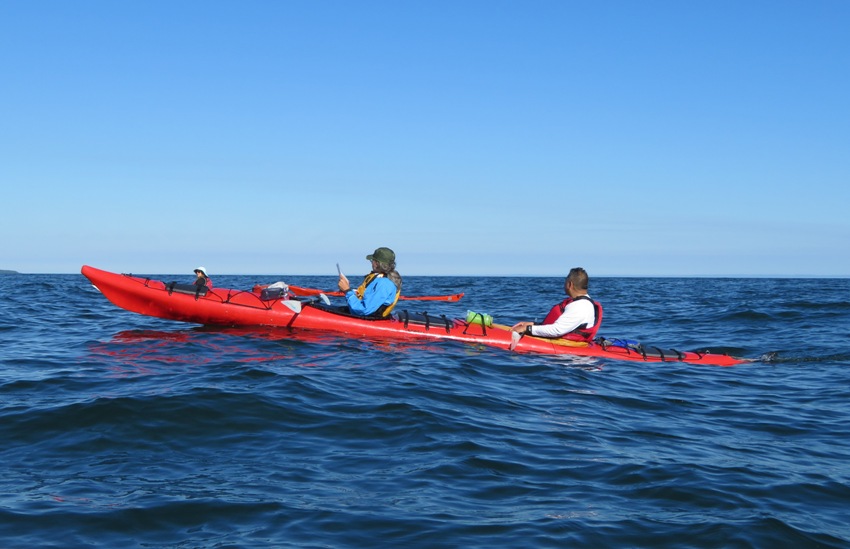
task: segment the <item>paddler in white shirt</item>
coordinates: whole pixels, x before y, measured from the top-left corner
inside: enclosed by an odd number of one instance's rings
[[[580,267],[572,268],[565,280],[564,289],[569,297],[552,307],[541,325],[525,321],[515,324],[511,329],[515,332],[525,335],[549,338],[562,338],[577,341],[592,341],[598,331],[602,318],[602,308],[600,304],[592,300],[587,293],[589,278],[586,271]]]

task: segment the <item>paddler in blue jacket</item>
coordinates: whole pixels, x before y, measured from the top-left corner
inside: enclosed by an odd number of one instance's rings
[[[338,284],[340,291],[344,292],[351,313],[366,316],[370,315],[383,316],[388,316],[400,297],[402,282],[401,275],[396,271],[395,254],[390,248],[381,247],[365,257],[372,262],[371,272],[364,279],[360,286],[355,289],[351,288],[350,283],[346,276],[340,272]]]
[[[525,335],[549,338],[561,338],[577,341],[592,341],[601,325],[602,315],[602,308],[600,304],[592,300],[587,293],[589,278],[586,271],[580,267],[572,268],[565,280],[564,288],[569,297],[552,307],[541,325],[530,322],[519,322],[512,327],[512,331]]]

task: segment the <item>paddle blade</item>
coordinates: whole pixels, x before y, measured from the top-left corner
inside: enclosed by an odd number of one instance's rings
[[[290,285],[289,287],[296,295],[301,296],[317,296],[322,293],[333,296],[343,296],[342,292],[334,291],[328,291],[324,292],[318,289]]]
[[[302,308],[301,302],[296,300],[286,300],[282,300],[279,302],[297,314],[301,312]]]
[[[512,340],[509,346],[509,350],[513,351],[516,347],[520,340],[521,340],[522,336],[520,333],[513,331],[511,333],[511,340]]]

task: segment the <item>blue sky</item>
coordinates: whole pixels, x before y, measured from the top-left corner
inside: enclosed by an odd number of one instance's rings
[[[365,255],[380,245],[394,248],[402,275],[563,275],[573,266],[584,266],[592,276],[850,276],[850,1],[450,1],[416,2],[18,1],[0,2],[0,182],[4,201],[0,218],[0,268],[37,273],[74,273],[83,263],[126,273],[182,273],[202,263],[213,274],[335,274],[335,262],[354,275],[368,271]]]

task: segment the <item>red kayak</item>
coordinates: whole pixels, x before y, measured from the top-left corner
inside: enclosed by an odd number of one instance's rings
[[[520,352],[569,355],[646,362],[680,362],[728,366],[752,361],[723,354],[658,349],[633,343],[620,344],[615,340],[611,342],[598,338],[597,342],[589,343],[524,336],[520,338],[510,330],[508,326],[468,322],[464,319],[404,311],[395,312],[388,318],[367,318],[347,314],[347,307],[335,307],[317,300],[306,302],[285,291],[276,297],[273,292],[216,288],[212,289],[124,274],[113,273],[84,265],[80,271],[112,303],[131,312],[171,320],[207,325],[230,326],[270,326],[304,330],[317,330],[357,337],[362,336],[393,340],[430,339],[451,340],[490,346]]]

